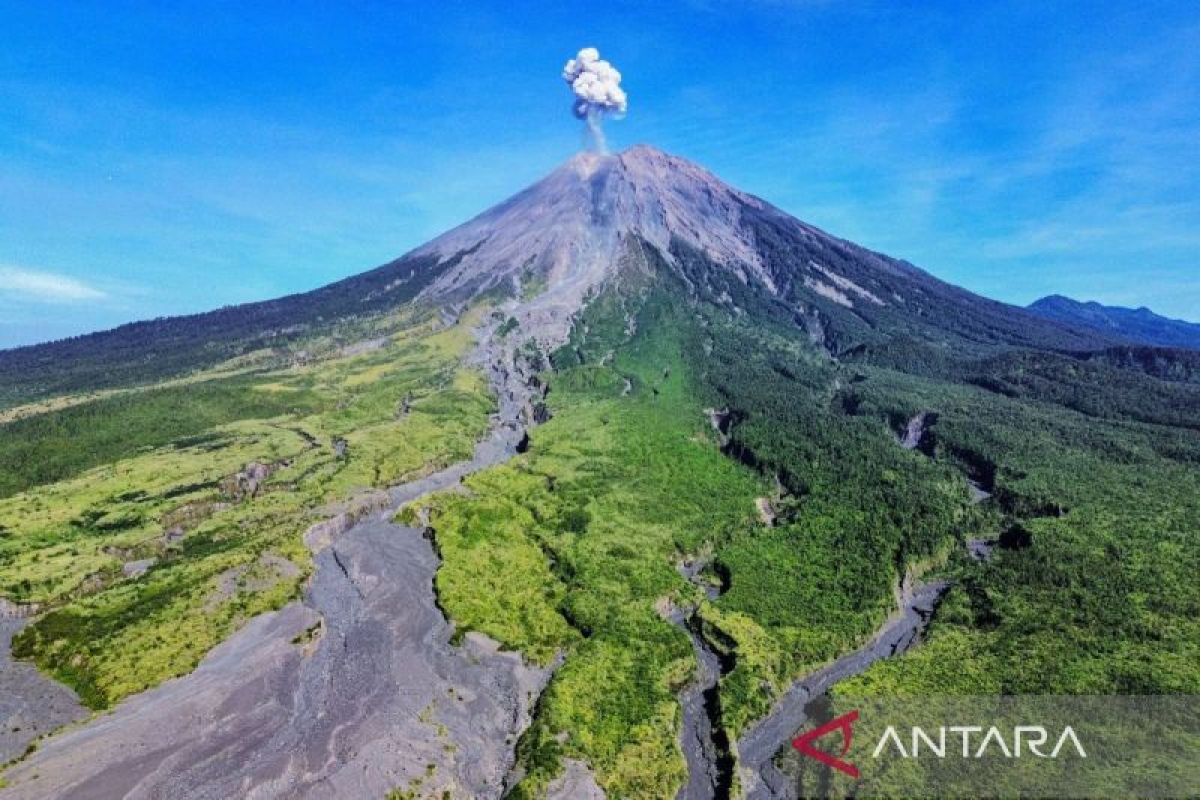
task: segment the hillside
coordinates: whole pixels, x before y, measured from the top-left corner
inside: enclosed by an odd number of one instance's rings
[[[1196,349],[1200,349],[1200,324],[1161,316],[1144,307],[1134,309],[1116,306],[1106,306],[1096,302],[1082,302],[1060,295],[1049,295],[1030,304],[1027,309],[1037,315],[1078,327],[1088,328],[1109,336],[1119,337],[1144,345]]]
[[[70,393],[80,393],[176,378],[242,356],[289,358],[304,340],[338,328],[345,339],[357,335],[350,323],[370,319],[417,298],[429,309],[496,291],[546,291],[537,308],[543,326],[554,319],[552,334],[561,338],[571,311],[612,272],[622,242],[641,237],[661,252],[672,252],[672,267],[683,270],[692,251],[712,257],[723,267],[708,280],[707,290],[730,295],[757,290],[801,317],[796,321],[816,335],[828,332],[828,346],[838,351],[903,339],[941,359],[1015,345],[1064,350],[1094,350],[1122,339],[1040,318],[946,284],[908,264],[867,250],[792,218],[762,200],[728,187],[698,166],[643,145],[607,159],[583,152],[530,188],[454,230],[384,266],[309,292],[190,316],[150,320],[56,342],[0,351],[0,408]]]
[[[12,797],[68,796],[81,789],[176,796],[456,796],[694,798],[791,796],[783,751],[806,712],[805,680],[836,674],[820,690],[913,694],[1200,694],[1200,383],[1188,358],[980,297],[802,222],[685,160],[642,145],[615,156],[577,155],[525,191],[386,266],[308,294],[176,320],[161,320],[0,355],[6,405],[0,448],[21,455],[0,465],[0,593],[21,622],[11,652],[74,690],[84,707],[112,712],[23,748],[55,725],[32,698],[24,738],[0,741],[17,762],[4,773]]]
[[[154,383],[160,380],[179,377],[241,356],[295,351],[296,343],[332,331],[335,322],[351,338],[370,328],[346,329],[351,320],[374,318],[411,300],[437,273],[439,266],[426,259],[399,259],[394,262],[307,293],[267,301],[223,308],[206,313],[131,323],[109,330],[36,345],[0,351],[0,409],[59,395]]]

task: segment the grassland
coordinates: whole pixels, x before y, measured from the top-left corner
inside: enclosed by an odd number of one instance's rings
[[[962,475],[899,449],[884,423],[829,410],[836,377],[807,345],[702,309],[684,310],[653,292],[643,297],[605,296],[592,305],[567,346],[553,356],[557,370],[550,378],[553,419],[533,431],[529,453],[468,480],[469,493],[444,494],[432,501],[430,518],[444,562],[436,580],[441,604],[462,629],[481,631],[543,663],[564,655],[519,751],[528,774],[519,791],[535,797],[568,757],[589,762],[610,797],[671,796],[684,778],[677,695],[696,667],[686,636],[662,617],[671,604],[699,604],[709,636],[738,665],[722,684],[722,725],[733,734],[762,712],[791,677],[858,643],[891,609],[893,587],[907,562],[939,553],[970,513]],[[693,555],[713,561],[708,579],[730,585],[727,594],[711,603],[675,569],[680,560]],[[725,453],[705,411],[734,400],[745,410]],[[776,527],[764,526],[755,510],[755,498],[772,498],[781,513]],[[752,375],[762,404],[732,390],[743,387],[741,369]],[[783,368],[778,386],[771,383],[772,363]]]
[[[674,563],[751,524],[754,497],[765,489],[758,475],[721,455],[689,388],[692,380],[683,364],[680,341],[669,335],[639,338],[604,365],[586,364],[555,375],[550,395],[554,418],[534,431],[529,453],[468,480],[469,494],[444,494],[431,503],[432,522],[444,563],[437,577],[438,595],[449,616],[466,629],[480,630],[546,664],[559,652],[567,655],[540,703],[537,718],[521,744],[522,758],[530,774],[522,790],[533,794],[556,773],[560,755],[580,757],[593,765],[612,796],[666,796],[683,780],[684,764],[676,742],[678,726],[677,692],[690,678],[695,665],[687,637],[661,617],[662,600],[694,601],[695,589],[677,574]]]
[[[251,616],[295,598],[312,562],[300,536],[313,523],[370,499],[370,491],[468,456],[493,407],[482,377],[462,364],[477,313],[448,329],[415,319],[387,319],[367,347],[341,348],[314,343],[314,354],[285,369],[218,370],[210,381],[200,376],[178,386],[121,393],[28,416],[0,428],[0,435],[23,452],[21,460],[5,463],[0,482],[8,490],[0,501],[0,590],[13,601],[37,604],[49,611],[16,638],[13,649],[74,687],[89,706],[103,709],[125,696],[192,669],[205,652]],[[153,559],[145,574],[126,575],[125,565]]]

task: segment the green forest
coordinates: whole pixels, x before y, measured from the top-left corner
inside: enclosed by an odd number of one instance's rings
[[[660,613],[672,604],[698,604],[707,636],[735,665],[720,684],[721,721],[731,739],[760,717],[789,682],[862,643],[895,607],[894,591],[905,574],[945,577],[953,587],[935,616],[925,645],[838,688],[838,692],[923,693],[1055,692],[1082,693],[1195,692],[1198,686],[1196,558],[1200,410],[1191,387],[1064,355],[1020,352],[952,360],[914,375],[862,358],[831,362],[793,322],[767,312],[747,318],[700,299],[681,306],[673,288],[652,282],[599,297],[553,360],[551,422],[533,431],[530,451],[514,462],[470,479],[471,493],[436,500],[431,523],[445,561],[438,578],[439,595],[452,618],[543,661],[560,651],[567,654],[519,751],[529,773],[520,790],[534,797],[569,757],[587,761],[613,796],[667,796],[683,777],[672,698],[689,675],[687,643]],[[714,602],[702,598],[671,567],[696,555],[708,559],[707,580],[726,589]],[[897,439],[907,420],[921,411],[934,419],[921,449],[904,450]],[[995,556],[981,564],[964,552],[967,539],[996,540]],[[973,504],[968,477],[986,482],[992,497]],[[770,525],[754,514],[756,497],[768,499],[775,513]],[[717,408],[723,421],[715,430],[708,413]]]

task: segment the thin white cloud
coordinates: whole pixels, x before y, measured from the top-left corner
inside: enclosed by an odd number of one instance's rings
[[[14,295],[21,298],[50,303],[67,303],[106,298],[106,293],[74,278],[45,271],[0,265],[0,295]]]

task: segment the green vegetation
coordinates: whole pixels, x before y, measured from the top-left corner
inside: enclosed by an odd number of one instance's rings
[[[1129,422],[1106,422],[1047,403],[1024,401],[972,388],[917,379],[887,371],[873,371],[863,386],[863,409],[886,414],[899,406],[939,409],[935,431],[939,452],[966,454],[994,470],[999,507],[994,533],[1018,529],[1028,535],[1028,547],[1000,548],[986,564],[960,559],[954,571],[956,584],[938,614],[928,642],[901,659],[880,664],[841,690],[848,693],[965,694],[1017,693],[1118,694],[1198,693],[1200,686],[1200,594],[1194,577],[1200,569],[1200,435],[1192,430]],[[1191,425],[1200,419],[1200,407],[1191,408]]]
[[[497,330],[497,336],[504,337],[506,336],[519,327],[519,321],[514,317],[508,317],[499,327]]]
[[[937,409],[938,419],[932,430],[936,458],[958,459],[994,475],[993,532],[1002,543],[985,563],[958,556],[947,571],[955,583],[939,608],[924,644],[899,658],[879,662],[860,677],[838,684],[834,693],[835,711],[903,698],[1037,694],[1090,696],[1100,704],[1089,721],[1112,720],[1111,738],[1125,751],[1135,731],[1113,711],[1106,695],[1195,695],[1200,689],[1200,593],[1195,577],[1200,568],[1200,437],[1196,430],[1200,407],[1180,408],[1180,428],[1129,421],[1118,411],[1125,402],[1136,417],[1160,407],[1173,388],[1149,384],[1139,408],[1123,397],[1119,380],[1109,396],[1082,371],[1088,394],[1070,398],[1044,392],[1048,402],[871,368],[858,385],[861,412],[889,416],[914,408]],[[1134,795],[1154,792],[1152,783],[1191,765],[1196,744],[1194,715],[1174,709],[1144,727],[1148,738],[1136,757],[1098,758],[1085,775],[1061,776],[1053,765],[1025,764],[1026,771],[996,774],[997,787],[1018,778],[1078,787],[1086,776],[1098,790]],[[944,787],[952,777],[927,763],[880,775],[856,791],[887,796],[905,795],[935,772]],[[1108,733],[1089,731],[1089,755],[1094,755]],[[1183,730],[1163,732],[1176,722]]]
[[[764,683],[777,688],[863,641],[895,607],[893,590],[908,566],[942,558],[950,545],[979,521],[969,509],[965,479],[952,469],[900,448],[882,419],[848,414],[837,389],[845,379],[836,368],[778,328],[712,319],[706,327],[703,379],[713,407],[723,409],[729,419],[727,451],[775,478],[779,488],[776,525],[730,541],[716,552],[716,563],[730,589],[705,616],[736,643],[737,668],[722,683],[722,706],[727,727],[736,733],[767,711],[774,695],[761,689]]]
[[[790,678],[862,641],[891,609],[893,588],[908,563],[943,555],[949,540],[971,517],[965,480],[958,472],[899,449],[883,421],[848,416],[833,402],[836,372],[795,335],[741,322],[702,306],[682,310],[665,295],[649,289],[642,297],[606,294],[592,304],[567,345],[555,355],[550,398],[554,418],[533,431],[529,453],[468,480],[470,494],[445,494],[432,501],[431,521],[444,562],[436,580],[440,601],[461,628],[482,631],[542,662],[566,653],[519,748],[528,773],[520,791],[533,797],[558,771],[563,756],[588,762],[611,797],[670,796],[685,777],[678,743],[678,692],[694,674],[694,659],[685,635],[662,618],[670,604],[698,604],[710,639],[731,652],[737,666],[720,688],[724,727],[734,734],[762,712]],[[730,590],[713,604],[674,569],[684,557],[709,553]],[[705,411],[706,406],[728,409],[733,422],[725,455]],[[754,500],[777,495],[778,525],[769,528],[757,520]]]
[[[404,258],[318,289],[272,300],[226,307],[205,313],[130,323],[111,330],[0,352],[0,409],[65,394],[76,394],[178,378],[239,359],[278,365],[309,349],[314,340],[322,337],[345,343],[356,342],[398,322],[392,311],[410,300],[443,271],[458,262],[455,258],[439,263],[434,256]]]
[[[271,392],[255,391],[256,379],[252,376],[240,376],[173,387],[121,394],[52,412],[28,417],[0,426],[0,449],[7,455],[0,471],[0,497],[6,497],[29,488],[70,478],[91,467],[120,460],[144,450],[195,437],[218,426],[240,420],[272,418],[287,413],[296,415],[317,410],[319,400],[312,392],[300,387]]]
[[[748,470],[722,456],[689,389],[691,381],[679,340],[670,335],[672,318],[640,320],[657,332],[628,344],[608,364],[581,364],[554,376],[550,397],[554,418],[533,431],[530,453],[468,480],[469,494],[447,493],[432,500],[432,521],[444,563],[436,578],[439,596],[449,615],[465,629],[480,630],[546,664],[559,651],[568,655],[540,702],[537,718],[521,743],[521,756],[530,773],[521,791],[532,794],[556,773],[561,754],[583,758],[594,766],[610,796],[667,796],[682,782],[685,767],[677,745],[677,693],[693,674],[693,654],[686,636],[662,618],[663,600],[694,601],[696,592],[675,570],[676,560],[750,525],[754,496],[764,491],[763,482]],[[589,340],[576,342],[563,353],[608,347],[609,316],[599,309],[588,316]]]
[[[562,659],[517,750],[526,776],[516,793],[535,797],[572,757],[586,762],[611,797],[671,797],[684,779],[677,696],[696,668],[688,636],[666,618],[674,609],[695,607],[701,631],[729,668],[719,685],[719,725],[732,740],[764,712],[789,682],[864,642],[892,610],[901,578],[934,571],[954,581],[923,646],[838,687],[838,698],[905,694],[1080,693],[1200,693],[1200,405],[1193,358],[1127,347],[1072,355],[1064,351],[1087,342],[1050,323],[1031,325],[1027,340],[1006,341],[998,305],[972,300],[955,320],[930,321],[951,305],[950,291],[899,266],[876,275],[835,247],[810,253],[762,228],[767,267],[818,260],[883,302],[856,307],[809,299],[796,284],[771,297],[685,251],[593,299],[545,375],[552,419],[532,431],[528,452],[466,480],[467,490],[424,499],[443,561],[435,581],[440,603],[462,632],[478,630],[545,666]],[[0,594],[49,608],[13,647],[74,687],[96,709],[193,667],[206,651],[250,617],[293,599],[312,565],[301,533],[335,513],[373,508],[380,488],[468,456],[493,407],[482,378],[461,362],[482,307],[445,331],[418,317],[356,318],[342,328],[243,357],[157,388],[63,398],[10,414],[0,426],[0,448],[19,455],[0,466]],[[711,601],[676,568],[691,557],[708,564],[701,578],[725,590]],[[917,412],[930,412],[920,449],[901,449],[895,436]],[[962,553],[965,538],[999,538],[994,558],[980,564]],[[516,347],[526,334],[513,318],[494,317],[500,335]],[[991,489],[991,500],[972,505],[968,475]],[[192,369],[209,356],[181,355]],[[26,385],[14,397],[42,396]]]
[[[485,428],[493,406],[481,376],[460,366],[477,313],[441,332],[419,320],[389,320],[384,333],[358,349],[323,348],[324,355],[290,368],[195,379],[182,386],[123,393],[0,425],[0,438],[21,444],[29,459],[4,463],[0,483],[23,489],[0,500],[0,591],[15,601],[39,603],[50,610],[14,640],[14,650],[74,687],[89,706],[103,709],[127,695],[191,670],[203,655],[248,618],[294,599],[312,561],[300,535],[311,525],[339,511],[366,508],[373,502],[372,490],[466,457]],[[145,574],[125,577],[123,564],[153,558]]]
[[[463,629],[480,630],[542,662],[566,654],[518,751],[528,775],[518,791],[533,797],[556,774],[564,757],[586,760],[611,797],[670,796],[683,778],[675,697],[695,667],[684,636],[661,619],[668,602],[697,605],[706,636],[734,665],[720,684],[721,724],[732,737],[761,715],[789,682],[865,641],[895,606],[894,593],[902,576],[935,570],[956,581],[924,646],[905,658],[882,663],[843,691],[908,692],[1195,692],[1200,594],[1187,577],[1195,573],[1200,450],[1191,386],[1163,383],[1142,372],[1064,356],[1016,353],[926,360],[911,375],[873,362],[894,363],[899,349],[863,350],[851,363],[830,362],[787,317],[731,285],[712,289],[735,299],[742,312],[701,301],[684,307],[649,286],[597,298],[554,360],[550,397],[554,418],[533,432],[529,453],[469,480],[471,491],[434,500],[432,522],[445,561],[436,581],[442,604]],[[707,601],[672,568],[685,555],[708,554],[711,575],[728,589],[714,602]],[[934,411],[923,450],[904,451],[895,436],[919,411]],[[962,551],[966,538],[998,538],[1005,544],[988,563],[973,562]],[[971,504],[967,475],[988,483],[995,497],[981,506]],[[754,513],[754,498],[768,499],[774,524],[761,524]],[[711,429],[706,409],[715,410],[720,434]]]

